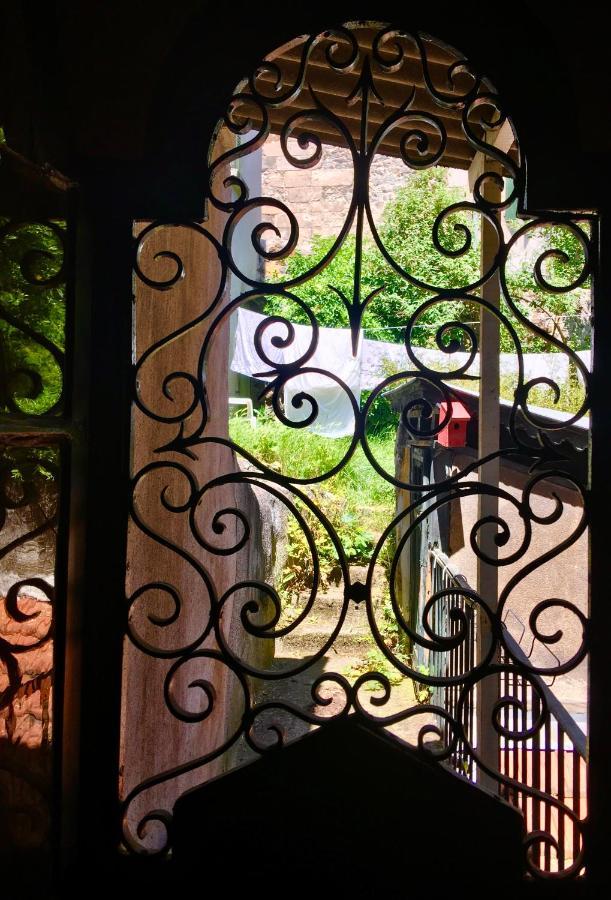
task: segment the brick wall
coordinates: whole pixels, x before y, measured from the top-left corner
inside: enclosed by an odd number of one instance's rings
[[[20,595],[19,610],[30,618],[20,622],[7,615],[3,598],[0,594],[0,634],[9,646],[33,646],[33,650],[27,650],[16,655],[19,668],[19,689],[0,709],[0,847],[14,854],[24,850],[45,852],[48,848],[50,821],[49,799],[52,791],[52,762],[51,758],[53,655],[52,639],[39,644],[50,630],[52,611],[51,603]],[[0,665],[0,698],[9,687],[8,673]]]

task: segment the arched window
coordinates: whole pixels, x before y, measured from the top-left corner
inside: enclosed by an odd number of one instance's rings
[[[137,224],[132,482],[127,584],[130,612],[124,655],[122,746],[123,839],[129,852],[159,854],[169,850],[168,825],[175,800],[184,792],[347,715],[412,746],[418,754],[499,795],[523,812],[528,836],[524,864],[530,876],[575,875],[584,867],[587,568],[586,495],[588,430],[589,294],[596,220],[592,215],[531,212],[525,208],[525,170],[516,132],[493,86],[451,48],[427,36],[371,23],[355,23],[298,39],[270,54],[236,90],[211,144],[206,221]]]

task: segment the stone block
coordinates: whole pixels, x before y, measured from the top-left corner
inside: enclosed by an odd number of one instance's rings
[[[312,175],[312,180],[313,184],[317,184],[323,186],[351,186],[353,182],[354,174],[351,166],[349,169],[336,169],[330,170],[322,168],[313,170]]]
[[[289,187],[300,187],[307,188],[312,182],[312,172],[308,170],[292,169],[291,171],[287,171],[284,176],[285,184]]]
[[[290,163],[283,155],[277,156],[276,167],[279,171],[289,171],[293,172],[302,171]]]
[[[287,201],[290,206],[301,203],[308,204],[319,201],[322,196],[321,187],[313,185],[308,187],[290,188],[287,189]]]
[[[287,173],[281,172],[274,169],[264,172],[262,179],[262,192],[265,196],[268,193],[270,188],[283,189],[285,184],[285,178]]]
[[[343,205],[347,210],[352,194],[351,184],[350,186],[322,186],[322,199],[334,206]]]
[[[275,136],[270,136],[264,143],[262,150],[263,160],[267,157],[277,157],[282,155],[282,150],[279,139]]]

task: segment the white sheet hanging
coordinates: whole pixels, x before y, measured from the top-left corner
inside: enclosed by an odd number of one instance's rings
[[[418,369],[409,359],[404,344],[360,339],[356,358],[352,356],[350,329],[320,328],[318,348],[306,367],[317,367],[336,374],[349,388],[359,404],[361,390],[373,390],[392,372],[410,372],[417,375]],[[303,392],[314,397],[319,405],[319,416],[309,427],[314,432],[331,438],[353,434],[354,418],[350,397],[333,379],[315,373],[294,377],[285,385],[284,398],[286,415],[294,421],[304,420],[310,413],[310,404],[305,401],[299,410],[290,403],[298,392]],[[270,370],[270,366],[260,358],[255,349],[254,336],[257,328],[268,316],[239,308],[231,364],[231,370],[251,377]],[[291,362],[302,356],[310,345],[312,333],[310,326],[295,324],[295,341],[285,350],[271,345],[271,336],[286,337],[286,327],[277,324],[267,329],[263,341],[263,349],[270,359],[276,362]],[[562,383],[568,379],[568,356],[562,353],[532,353],[522,355],[526,380],[546,375]],[[425,365],[438,372],[456,369],[468,360],[469,354],[462,352],[447,354],[437,349],[413,347],[417,358]],[[501,374],[514,375],[517,371],[517,355],[509,353],[500,353]],[[468,374],[477,374],[479,370],[479,356],[475,357]],[[579,355],[589,367],[590,351],[580,351]]]
[[[359,340],[356,357],[352,355],[350,329],[320,328],[318,345],[314,355],[305,363],[305,368],[318,368],[337,376],[348,388],[350,395],[332,377],[316,372],[309,372],[291,379],[284,386],[284,404],[286,417],[296,422],[309,418],[312,406],[305,398],[300,408],[292,406],[297,394],[303,393],[313,397],[318,406],[318,415],[308,427],[310,431],[325,437],[339,437],[354,434],[354,414],[351,396],[359,405],[362,340]],[[257,353],[254,338],[258,326],[269,317],[252,311],[239,309],[235,343],[230,366],[233,371],[253,377],[270,370],[270,366]],[[270,343],[273,336],[286,337],[286,328],[279,323],[270,326],[265,330],[262,341],[264,353],[274,362],[286,363],[295,361],[306,353],[312,341],[312,330],[310,326],[295,324],[295,340],[285,349],[275,347]]]
[[[335,375],[347,386],[349,393],[330,376],[317,373],[309,373],[295,377],[286,383],[284,390],[285,415],[293,421],[301,421],[311,415],[311,404],[305,399],[300,409],[291,404],[300,392],[314,397],[318,405],[318,415],[308,428],[313,432],[326,437],[338,437],[354,434],[355,423],[352,397],[356,401],[357,409],[360,403],[360,380],[362,340],[358,344],[356,358],[352,354],[352,342],[350,329],[320,328],[319,341],[315,353],[307,363],[305,368],[319,368]],[[300,345],[300,354],[306,352],[311,340],[312,330],[305,325],[295,338]]]

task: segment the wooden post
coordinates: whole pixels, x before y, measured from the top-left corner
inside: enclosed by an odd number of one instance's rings
[[[481,310],[479,338],[480,382],[478,420],[478,451],[480,460],[499,448],[500,428],[499,392],[500,388],[500,337],[499,320],[489,311]],[[476,701],[477,749],[482,761],[496,771],[498,767],[499,737],[492,724],[493,709],[499,695],[498,679],[489,676],[480,683]],[[477,567],[477,591],[493,612],[498,603],[498,567],[492,563],[485,562],[478,558]],[[482,273],[490,269],[498,249],[498,238],[492,224],[483,218],[482,223],[480,260]],[[482,659],[489,649],[492,638],[489,619],[481,613],[477,620],[477,659]],[[494,539],[498,529],[493,525],[485,525],[479,532],[479,546],[489,559],[496,560],[499,551]],[[501,167],[497,162],[478,153],[468,174],[471,190],[476,179],[483,171],[500,173]],[[479,467],[479,482],[498,486],[500,478],[500,463],[498,457]],[[498,308],[500,304],[500,277],[496,272],[481,288],[481,297]],[[478,519],[498,515],[498,497],[481,493],[478,497]],[[487,180],[482,188],[485,199],[494,202],[500,201],[502,190],[493,180]],[[480,770],[477,780],[480,786],[496,791],[499,783]]]
[[[236,727],[243,712],[240,688],[229,667],[211,659],[196,659],[192,667],[198,678],[213,684],[215,698],[211,714],[200,721],[185,722],[172,713],[164,694],[164,683],[172,661],[146,652],[126,638],[124,647],[121,734],[121,799],[150,777],[219,748]],[[155,254],[171,251],[185,262],[186,274],[159,304],[159,292],[138,278],[135,282],[135,346],[137,357],[181,323],[193,321],[217,293],[221,270],[213,245],[193,230],[176,226],[151,233],[140,260],[145,272],[158,258]],[[215,489],[198,526],[205,530],[216,509],[241,508],[249,523],[251,537],[241,552],[224,555],[212,554],[195,541],[188,517],[175,515],[159,504],[161,482],[144,478],[136,491],[136,504],[143,521],[154,524],[172,546],[188,551],[207,571],[218,598],[242,580],[261,576],[257,526],[259,509],[251,489],[229,483]],[[132,516],[128,531],[127,597],[149,583],[170,584],[183,599],[180,615],[172,626],[172,646],[186,646],[205,624],[211,607],[208,592],[194,565],[144,533]],[[134,405],[131,444],[132,476],[144,469],[153,459],[181,465],[201,488],[220,475],[236,471],[234,452],[219,443],[197,447],[191,460],[173,451],[158,452],[176,433],[176,424],[157,421]],[[161,348],[139,372],[141,397],[155,410],[164,412],[168,402],[159,387],[170,372],[183,371],[196,374],[202,343],[215,316],[210,316]],[[205,383],[210,406],[206,435],[228,437],[228,377],[229,319],[217,331],[206,362]],[[222,756],[153,787],[131,805],[126,813],[131,833],[135,835],[139,818],[151,808],[171,810],[178,795],[223,771],[229,757]],[[154,646],[160,642],[159,628],[146,609],[132,610],[140,638]],[[230,602],[222,610],[228,633],[238,637],[237,653],[252,657],[243,628],[235,625],[238,606]],[[227,217],[211,205],[205,228],[219,239]],[[207,538],[230,547],[239,537],[239,526],[227,516],[225,534],[219,539],[208,531]],[[172,492],[184,491],[185,479],[169,468],[163,474]],[[232,136],[225,130],[218,136],[215,148],[219,154],[233,148]],[[185,707],[193,701],[188,678],[176,686]],[[165,838],[162,828],[149,834],[147,847],[159,850]],[[212,635],[201,646],[208,651],[218,649]],[[167,615],[167,598],[156,614]],[[218,307],[230,302],[226,290]],[[136,236],[146,223],[136,223]]]

